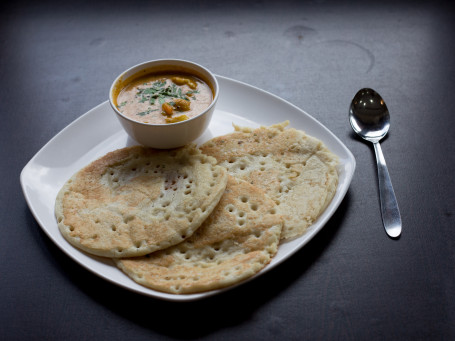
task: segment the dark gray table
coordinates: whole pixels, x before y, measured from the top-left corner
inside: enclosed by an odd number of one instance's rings
[[[0,243],[0,340],[182,339],[245,340],[339,339],[344,340],[447,340],[455,338],[455,230],[454,218],[455,124],[454,98],[455,82],[455,13],[449,2],[364,2],[313,1],[309,3],[255,0],[246,2],[186,1],[151,2],[147,1],[23,2],[1,6],[0,15],[1,180]],[[44,234],[27,207],[19,183],[19,173],[36,152],[59,131],[93,107],[106,100],[109,87],[114,77],[125,68],[143,61],[168,57],[188,59],[205,65],[215,73],[248,83],[280,96],[308,112],[337,135],[353,153],[358,163],[347,197],[322,231],[292,258],[260,278],[218,296],[191,303],[171,303],[137,295],[98,278],[67,257]],[[352,135],[347,118],[349,102],[360,87],[373,87],[385,98],[392,115],[391,133],[382,145],[401,210],[404,232],[399,240],[390,240],[383,230],[379,208],[376,170],[373,149]]]

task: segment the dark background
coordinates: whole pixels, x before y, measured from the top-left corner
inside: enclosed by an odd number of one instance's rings
[[[237,1],[121,1],[22,2],[0,5],[0,154],[1,163],[0,190],[0,340],[89,340],[93,339],[132,340],[148,339],[265,340],[406,340],[455,340],[455,226],[454,222],[455,120],[455,11],[449,2],[396,1],[377,1]],[[162,58],[182,58],[203,64],[215,73],[254,85],[284,98],[309,113],[336,134],[354,154],[358,165],[352,183],[343,203],[322,231],[304,248],[280,266],[253,281],[218,296],[192,303],[171,303],[134,294],[96,277],[63,254],[44,234],[27,207],[19,182],[20,172],[33,155],[59,131],[93,107],[106,100],[112,80],[125,69],[140,62]],[[356,91],[363,87],[374,87],[385,99],[393,119],[390,133],[382,145],[403,218],[403,233],[399,240],[389,239],[383,230],[379,207],[375,161],[372,147],[353,136],[348,121],[348,106]]]

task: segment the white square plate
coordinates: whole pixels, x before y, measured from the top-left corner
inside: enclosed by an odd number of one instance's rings
[[[137,284],[116,267],[111,259],[89,255],[72,246],[60,234],[54,214],[54,205],[57,193],[66,181],[77,171],[92,161],[113,150],[135,144],[126,134],[106,101],[86,113],[66,127],[45,145],[28,163],[22,171],[20,179],[24,195],[31,211],[44,232],[63,252],[90,271],[107,280],[120,286],[138,293],[162,299],[176,301],[189,301],[199,299],[219,293],[233,287],[196,294],[176,295],[159,292]],[[339,183],[333,200],[323,213],[303,236],[281,244],[277,254],[267,266],[253,278],[260,275],[276,266],[300,249],[319,232],[341,203],[350,185],[355,168],[355,160],[352,154],[339,139],[324,126],[302,110],[278,97],[249,85],[223,77],[217,76],[220,87],[220,94],[216,109],[208,129],[195,143],[202,143],[213,137],[223,135],[233,131],[232,123],[242,126],[257,127],[261,125],[270,125],[289,120],[291,126],[304,131],[308,134],[322,140],[331,151],[339,156]]]

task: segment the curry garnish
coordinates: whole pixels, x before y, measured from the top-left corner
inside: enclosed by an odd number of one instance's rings
[[[137,115],[142,116],[144,116],[150,114],[151,112],[158,111],[158,109],[148,109],[148,110],[141,112],[137,113]]]
[[[136,96],[138,98],[140,98],[138,102],[143,103],[147,101],[152,105],[154,105],[157,99],[160,104],[164,104],[166,98],[178,98],[183,99],[189,101],[190,99],[189,97],[182,93],[182,89],[174,84],[166,86],[166,82],[161,81],[157,81],[152,84],[152,87],[140,88],[138,86]]]

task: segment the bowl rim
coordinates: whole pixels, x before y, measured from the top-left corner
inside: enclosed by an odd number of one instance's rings
[[[219,96],[219,86],[218,81],[214,73],[205,67],[197,63],[190,61],[182,59],[157,59],[140,63],[130,67],[119,74],[114,80],[111,85],[109,92],[109,102],[111,107],[117,115],[118,115],[123,119],[127,120],[135,124],[151,127],[166,127],[186,124],[202,116],[207,113],[215,106]],[[171,64],[176,62],[189,64],[196,67],[201,69],[210,75],[213,80],[209,80],[214,83],[212,85],[215,93],[211,103],[206,109],[197,115],[187,120],[182,121],[173,123],[161,124],[155,124],[140,122],[126,116],[119,111],[116,107],[113,102],[113,91],[117,83],[118,83],[122,76],[135,69],[145,65],[158,62],[168,62]]]

